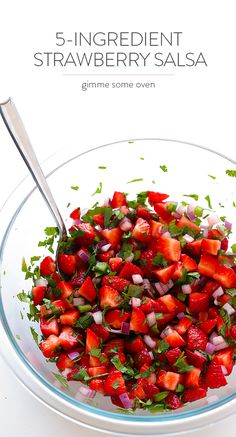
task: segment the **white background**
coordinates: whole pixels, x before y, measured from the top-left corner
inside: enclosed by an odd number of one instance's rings
[[[40,162],[58,150],[77,144],[78,151],[114,141],[130,138],[155,137],[185,140],[212,148],[236,159],[235,103],[236,99],[235,29],[234,0],[171,0],[160,1],[120,0],[116,2],[109,0],[66,1],[56,0],[26,1],[9,0],[1,3],[0,27],[0,101],[12,96],[24,121]],[[68,32],[77,31],[182,31],[184,35],[181,51],[203,51],[209,66],[195,70],[186,68],[172,69],[173,76],[125,77],[115,77],[65,76],[62,69],[36,69],[33,65],[33,52],[56,50],[55,33],[61,31]],[[6,366],[0,359],[0,414],[1,432],[4,437],[23,436],[46,436],[77,436],[81,429],[52,413],[29,395]],[[0,120],[0,206],[15,186],[27,173],[1,121]],[[156,89],[96,90],[81,91],[81,83],[87,80],[156,82]],[[201,433],[201,436],[233,436],[236,422],[236,416]],[[95,434],[83,430],[83,436],[89,437]],[[145,73],[152,73],[157,71],[147,69]],[[94,68],[89,73],[98,73]],[[134,72],[143,73],[140,69]]]

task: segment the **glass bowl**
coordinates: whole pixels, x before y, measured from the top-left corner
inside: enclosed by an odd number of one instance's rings
[[[1,211],[1,254],[0,333],[2,353],[18,378],[34,395],[52,409],[66,417],[85,426],[115,435],[178,435],[217,421],[233,413],[236,408],[236,368],[228,379],[228,385],[210,392],[207,398],[188,404],[179,410],[165,413],[153,414],[141,410],[132,415],[121,414],[108,399],[98,394],[93,400],[87,400],[78,394],[79,383],[70,383],[70,390],[66,389],[54,375],[57,370],[54,364],[46,362],[32,337],[30,327],[39,333],[38,326],[27,317],[28,305],[19,301],[16,295],[23,290],[28,290],[32,287],[30,281],[25,281],[21,266],[23,255],[27,261],[34,255],[47,255],[46,249],[38,246],[38,241],[44,239],[44,228],[55,224],[39,192],[29,176],[14,191]],[[144,139],[131,141],[123,141],[95,148],[79,154],[79,148],[63,151],[52,157],[44,164],[44,171],[63,217],[68,217],[70,212],[79,205],[83,208],[91,207],[95,202],[103,202],[104,198],[111,196],[115,190],[129,193],[129,199],[133,199],[138,192],[150,190],[170,193],[170,200],[183,200],[183,194],[199,194],[199,205],[208,207],[205,197],[209,196],[213,208],[220,216],[224,215],[230,221],[235,223],[234,232],[236,228],[236,209],[232,206],[236,199],[236,188],[235,179],[226,174],[227,169],[236,170],[235,162],[226,157],[205,148],[181,142],[161,139]],[[70,188],[79,186],[78,190]],[[235,235],[231,234],[232,242]]]

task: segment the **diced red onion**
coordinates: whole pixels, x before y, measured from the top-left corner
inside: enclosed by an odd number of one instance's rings
[[[223,365],[221,365],[222,372],[224,376],[227,375],[228,375],[228,373],[227,368]]]
[[[148,335],[144,335],[143,339],[146,345],[152,349],[154,349],[156,345],[156,343],[152,338],[152,337]]]
[[[134,254],[132,252],[131,255],[124,260],[127,261],[132,262],[134,258]]]
[[[202,233],[204,238],[207,238],[208,237],[209,229],[203,229],[203,232]]]
[[[215,345],[214,345],[210,342],[208,342],[205,349],[205,352],[209,354],[213,354],[215,351]]]
[[[171,238],[171,234],[167,231],[166,231],[162,234],[162,238]]]
[[[87,253],[82,249],[80,249],[77,253],[78,257],[84,262],[87,263],[90,257],[89,257],[88,253]]]
[[[93,313],[92,312],[93,319],[94,317],[94,321],[97,325],[101,325],[102,323],[102,311],[97,311]]]
[[[158,282],[154,284],[154,285],[156,289],[159,293],[162,296],[173,287],[174,284],[172,280],[171,280],[166,284],[161,283],[163,282]]]
[[[122,205],[120,208],[121,213],[125,215],[129,213],[130,213],[130,209],[125,205]]]
[[[223,336],[219,335],[221,336],[217,336],[212,339],[212,343],[216,346],[224,342],[224,340]]]
[[[152,298],[153,300],[155,297],[153,292],[154,292],[153,288],[151,286],[151,289],[149,289],[145,290],[145,294]]]
[[[181,312],[177,314],[177,318],[180,320],[185,317],[185,313],[183,312]]]
[[[193,221],[197,218],[196,217],[194,210],[195,212],[195,206],[193,204],[189,204],[187,207],[187,214],[189,219]]]
[[[102,227],[98,224],[93,227],[98,231],[102,231]]]
[[[187,234],[185,234],[184,236],[183,234],[183,239],[188,243],[190,243],[194,241],[194,238],[191,236]]]
[[[212,226],[219,223],[220,221],[219,217],[215,214],[212,214],[208,216],[207,219],[209,226],[213,227]]]
[[[199,285],[200,287],[204,287],[208,279],[206,276],[201,276],[199,280]]]
[[[96,391],[89,388],[90,387],[85,386],[81,386],[79,389],[79,391],[82,395],[91,399],[95,397],[96,393]]]
[[[213,343],[213,339],[219,335],[214,331],[213,331],[209,337],[209,341],[212,343]]]
[[[151,285],[149,280],[146,278],[144,278],[143,281],[143,287],[144,291],[149,290],[151,289]]]
[[[119,224],[120,229],[124,232],[127,232],[131,230],[132,228],[132,223],[130,219],[126,217],[124,217]]]
[[[98,242],[96,246],[96,247],[98,250],[102,250],[102,247],[108,244],[106,240],[102,240]]]
[[[130,329],[130,324],[127,322],[122,322],[121,327],[121,333],[124,335],[129,335]]]
[[[119,397],[120,401],[122,402],[123,406],[125,409],[129,409],[133,407],[133,402],[129,397],[127,393],[122,393],[124,394],[120,394]]]
[[[38,278],[40,279],[36,279],[35,282],[35,286],[47,286],[48,282],[47,280],[43,278]]]
[[[111,244],[109,243],[101,247],[101,251],[103,252],[107,252],[111,247]]]
[[[111,201],[109,197],[106,197],[104,200],[103,205],[105,206],[109,206],[110,205],[110,201]]]
[[[162,339],[165,338],[165,337],[173,332],[173,330],[170,326],[166,326],[164,330],[161,332],[160,336]]]
[[[149,351],[149,355],[152,360],[154,360],[154,356],[152,351]]]
[[[219,287],[213,292],[212,296],[215,298],[219,297],[224,294],[224,292],[221,286]]]
[[[233,229],[232,228],[232,223],[231,223],[226,220],[225,220],[224,224],[226,229],[229,230]]]
[[[75,297],[74,299],[73,297],[73,304],[74,306],[83,305],[85,304],[85,300],[84,299],[79,297]],[[83,303],[81,303],[81,299],[83,299]]]
[[[206,220],[202,220],[202,222],[200,224],[200,228],[203,229],[209,230],[209,224]]]
[[[109,326],[104,326],[104,329],[108,331],[109,332],[117,334],[121,334],[121,329],[114,329],[107,327]]]
[[[141,304],[141,300],[140,298],[132,297],[129,302],[133,308],[136,308],[140,306]]]
[[[175,211],[175,213],[179,214],[179,216],[182,216],[185,210],[185,209],[184,205],[181,205],[181,203]]]
[[[149,326],[150,327],[154,325],[155,325],[156,321],[156,316],[154,311],[150,312],[152,313],[147,314],[146,318]]]
[[[224,349],[228,347],[228,343],[227,345],[226,341],[223,342],[215,346],[215,351],[218,351]]]
[[[133,282],[135,285],[139,285],[139,284],[143,283],[143,279],[141,275],[139,274],[133,274],[132,277]]]
[[[67,352],[68,357],[72,360],[74,360],[79,357],[80,353],[77,351],[72,351],[68,353]]]
[[[71,369],[69,368],[65,368],[61,373],[66,379],[67,375],[71,372]]]
[[[225,303],[223,306],[223,307],[227,312],[229,316],[235,313],[236,312],[234,308],[228,303]]]
[[[218,298],[215,298],[214,301],[214,305],[219,306]]]
[[[183,293],[186,294],[190,294],[192,290],[190,284],[183,284],[181,288]]]

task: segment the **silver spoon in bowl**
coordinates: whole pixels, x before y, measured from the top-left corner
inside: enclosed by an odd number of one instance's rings
[[[10,135],[29,170],[49,209],[56,222],[59,232],[59,237],[56,260],[60,246],[60,242],[66,240],[67,236],[66,227],[48,184],[36,156],[20,116],[11,98],[2,103],[0,103],[0,112],[4,122]]]

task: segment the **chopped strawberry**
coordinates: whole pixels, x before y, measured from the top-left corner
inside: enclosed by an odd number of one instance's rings
[[[80,314],[78,310],[74,309],[73,310],[69,310],[64,312],[60,317],[60,321],[61,325],[66,325],[73,326],[78,319]]]
[[[57,285],[58,288],[60,289],[61,293],[60,297],[64,299],[67,299],[72,294],[73,290],[69,283],[65,281],[60,281]]]
[[[47,319],[43,317],[40,320],[40,328],[43,335],[43,336],[48,337],[51,335],[59,336],[59,327],[57,318]]]
[[[181,335],[185,334],[189,328],[192,324],[192,320],[191,319],[187,317],[183,317],[178,323],[175,327],[175,330]]]
[[[170,349],[165,353],[165,355],[169,363],[172,365],[174,364],[182,353],[181,349],[178,347],[174,347],[176,348]]]
[[[100,342],[99,338],[91,329],[87,328],[86,335],[86,351],[85,349],[86,354],[90,352],[93,349],[99,349],[100,347]]]
[[[43,354],[46,358],[50,358],[58,356],[60,353],[60,344],[61,346],[60,338],[55,335],[52,334],[40,343],[40,348]]]
[[[144,400],[146,397],[147,396],[145,390],[144,390],[142,381],[139,382],[134,384],[133,387],[129,393],[129,395],[130,399],[134,399],[137,398],[141,400]]]
[[[148,191],[148,201],[151,206],[152,206],[156,203],[157,203],[161,202],[165,200],[170,196],[167,194],[157,192],[149,191]]]
[[[186,343],[184,339],[178,334],[178,332],[173,330],[171,333],[166,336],[165,336],[164,340],[168,343],[169,343],[170,346],[174,348],[184,346]]]
[[[112,272],[120,272],[121,268],[122,268],[123,260],[123,259],[119,257],[114,257],[116,258],[110,258],[109,261],[109,265]]]
[[[68,357],[68,355],[61,353],[56,363],[56,365],[60,371],[62,371],[66,369],[73,369],[75,366],[75,364],[73,360]]]
[[[200,239],[187,244],[186,245],[185,247],[188,252],[193,256],[196,257],[200,256],[201,252],[201,249],[202,239]]]
[[[157,242],[157,247],[156,245],[157,252],[160,252],[166,260],[174,261],[178,261],[180,260],[181,250],[180,242],[177,240],[173,238],[160,238]]]
[[[212,280],[208,280],[204,286],[202,290],[202,292],[206,293],[211,297],[213,293],[219,286],[219,285],[216,281]]]
[[[113,197],[110,203],[110,206],[113,208],[119,208],[124,205],[127,206],[127,202],[125,194],[121,192],[115,191],[113,195]]]
[[[196,353],[191,351],[187,349],[186,349],[185,353],[189,364],[194,366],[202,370],[203,370],[204,366],[206,363],[206,359],[204,356],[197,352]]]
[[[102,365],[101,366],[93,367],[89,367],[88,369],[88,373],[90,377],[100,377],[98,376],[103,375],[107,373],[108,373],[107,368],[106,366]]]
[[[72,277],[74,278],[69,279],[68,283],[70,284],[73,289],[81,287],[81,286],[85,280],[85,272],[83,268],[80,268],[77,272],[76,276]]]
[[[120,292],[122,292],[126,286],[127,286],[131,283],[128,280],[117,276],[103,276],[102,281],[102,285],[106,285],[110,286],[116,290]]]
[[[227,384],[227,382],[224,375],[222,370],[221,365],[214,363],[211,362],[208,368],[207,369],[204,379],[204,381],[208,387],[212,389],[214,388],[218,388]]]
[[[166,203],[157,202],[156,204],[155,202],[153,206],[155,211],[163,222],[168,223],[173,220],[173,216],[170,211],[169,213],[168,206]]]
[[[217,258],[211,255],[207,254],[202,254],[198,266],[198,271],[201,275],[208,276],[212,278],[213,278],[217,268],[218,264]]]
[[[232,373],[234,363],[233,362],[233,349],[229,348],[227,348],[222,351],[218,352],[213,359],[212,362],[213,363],[220,365],[224,365],[227,370],[227,375],[231,374],[231,371]]]
[[[213,275],[213,279],[214,279],[220,283],[223,287],[228,288],[232,288],[236,287],[236,274],[232,268],[225,265],[218,265],[216,268],[216,270]]]
[[[142,385],[146,396],[145,396],[147,400],[152,399],[153,399],[154,396],[160,392],[160,391],[157,386],[151,383],[147,382],[144,380]]]
[[[141,242],[146,242],[150,239],[151,235],[151,232],[149,223],[145,220],[141,218],[138,218],[132,232],[132,237],[137,240]]]
[[[172,277],[173,274],[175,270],[175,266],[174,265],[170,265],[170,266],[163,268],[155,270],[153,272],[155,275],[162,283],[167,284]]]
[[[201,249],[203,253],[207,253],[211,255],[217,255],[219,250],[220,250],[221,246],[221,242],[219,240],[211,239],[208,238],[208,239],[203,238],[202,242]]]
[[[93,390],[102,394],[104,394],[104,381],[106,380],[99,378],[93,378],[89,383],[89,387]]]
[[[196,326],[192,325],[189,329],[187,333],[187,347],[191,350],[199,350],[199,349],[204,351],[206,347],[208,340],[207,336],[204,331],[203,331]]]
[[[232,326],[230,330],[230,334],[232,338],[236,340],[236,324],[232,325]]]
[[[209,298],[208,294],[199,292],[194,292],[189,295],[189,309],[190,313],[198,313],[201,311],[207,311],[209,307]]]
[[[70,230],[70,232],[72,231],[74,232],[76,236],[75,241],[76,244],[80,246],[88,246],[94,241],[96,234],[94,229],[89,223],[85,223],[83,222],[73,226]]]
[[[185,373],[185,387],[198,387],[199,385],[199,380],[201,372],[201,369],[194,367],[194,368]]]
[[[152,359],[147,349],[143,349],[135,355],[134,356],[134,360],[138,368],[142,367],[145,363],[146,364],[149,366],[151,365],[153,360]]]
[[[70,217],[71,218],[74,220],[79,220],[80,218],[80,209],[79,207],[77,208],[71,212]]]
[[[106,395],[110,395],[111,396],[113,395],[118,396],[126,392],[125,382],[121,372],[116,370],[115,370],[111,372],[110,372],[108,377],[107,378],[104,383],[104,391]]]
[[[92,323],[89,328],[98,336],[103,343],[107,341],[109,339],[110,335],[108,331],[101,325],[100,325],[93,323]]]
[[[165,400],[166,404],[174,410],[182,407],[183,405],[178,395],[172,392],[170,392],[168,396],[167,396]]]
[[[105,320],[107,324],[111,325],[112,328],[116,329],[120,329],[123,322],[126,322],[130,317],[130,313],[128,312],[123,312],[120,310],[115,309],[115,310],[108,311],[105,316]]]
[[[165,295],[157,299],[156,301],[161,307],[160,306],[161,311],[159,312],[168,313],[174,312],[177,314],[181,312],[184,312],[186,308],[185,304],[178,299],[172,295],[168,294]]]
[[[90,302],[92,302],[96,297],[96,290],[94,285],[90,276],[87,276],[85,280],[79,289],[78,293]]]
[[[101,213],[97,214],[96,214],[92,216],[93,222],[96,224],[94,225],[98,225],[102,227],[103,229],[104,227],[104,215]]]
[[[134,354],[140,352],[144,349],[145,349],[145,345],[140,336],[135,336],[128,338],[125,342],[125,350],[129,353]]]
[[[154,238],[160,238],[161,235],[161,231],[163,227],[163,224],[159,222],[152,220],[151,219],[150,224],[151,236]]]
[[[197,264],[194,259],[185,254],[181,254],[181,256],[180,258],[183,264],[183,266],[187,271],[188,272],[192,272],[197,270]]]
[[[119,277],[122,278],[130,280],[132,279],[132,275],[136,274],[140,274],[143,278],[143,273],[142,269],[131,262],[127,261],[126,262],[123,267],[119,274]]]
[[[69,326],[64,326],[61,331],[60,335],[59,336],[60,344],[65,350],[69,350],[77,346],[78,346],[78,340],[76,336],[73,335],[75,334],[73,328]]]
[[[120,228],[118,226],[117,228],[109,229],[105,229],[101,231],[101,234],[105,240],[106,240],[111,244],[113,249],[116,249],[117,247],[120,243],[122,235],[122,232]]]
[[[177,224],[177,227],[182,228],[187,228],[196,232],[200,232],[200,230],[199,226],[194,223],[183,215],[182,216],[179,220]]]
[[[163,307],[163,306],[160,305],[159,302],[158,302],[153,299],[146,297],[142,300],[140,307],[139,308],[146,314],[148,314],[154,311],[155,312],[163,312],[161,311]]]
[[[197,388],[191,388],[186,390],[183,395],[182,399],[184,403],[196,401],[197,400],[206,397],[207,393],[207,391],[205,388],[199,387],[195,387]]]
[[[43,298],[44,300],[46,289],[48,288],[45,286],[36,286],[32,288],[32,294],[34,306],[36,306],[42,303]]]
[[[143,311],[139,308],[133,308],[131,315],[130,326],[130,330],[132,330],[139,333],[144,333],[144,334],[148,332],[148,326],[146,317]]]
[[[142,266],[142,270],[144,275],[148,278],[152,278],[153,274],[153,270],[157,268],[156,267],[153,263],[153,258],[155,257],[155,253],[152,249],[148,249],[148,250],[142,252],[140,257],[139,261]],[[151,241],[152,243],[152,240]]]
[[[63,314],[66,309],[66,302],[61,300],[55,300],[57,301],[53,301],[53,303],[49,306],[45,304],[42,305],[40,309],[40,316],[43,317],[48,317],[54,315],[58,315]]]
[[[106,305],[109,306],[111,308],[115,308],[120,305],[122,301],[122,297],[120,295],[118,291],[111,287],[106,285],[105,285],[100,288],[99,293],[100,305],[103,310]]]
[[[40,274],[43,276],[48,276],[55,272],[56,270],[56,265],[54,260],[49,256],[47,256],[41,261],[40,266]]]
[[[199,324],[199,328],[203,331],[208,335],[209,335],[209,334],[213,329],[216,325],[217,321],[217,319],[209,319],[204,321]]]
[[[108,341],[104,346],[104,353],[108,354],[109,355],[115,355],[120,353],[118,352],[123,352],[124,350],[124,348],[125,342],[123,338],[115,338],[113,339]]]
[[[178,261],[173,264],[175,268],[173,273],[172,275],[172,279],[173,281],[177,280],[183,276],[183,267],[184,267],[182,262],[180,261]]]
[[[175,391],[177,387],[177,386],[180,382],[181,378],[181,375],[177,373],[163,370],[160,370],[158,374],[157,381],[157,386],[161,387],[167,390]]]
[[[76,257],[73,255],[69,255],[61,253],[62,254],[58,254],[58,266],[60,270],[60,272],[64,274],[69,276],[73,276],[75,274],[76,266]]]
[[[151,217],[151,213],[150,212],[147,208],[148,207],[138,206],[136,210],[136,216],[145,220],[149,221]]]
[[[114,251],[115,250],[112,249],[108,250],[109,251],[103,253],[99,253],[97,256],[98,260],[104,262],[109,262],[109,261],[113,256],[114,258]]]

